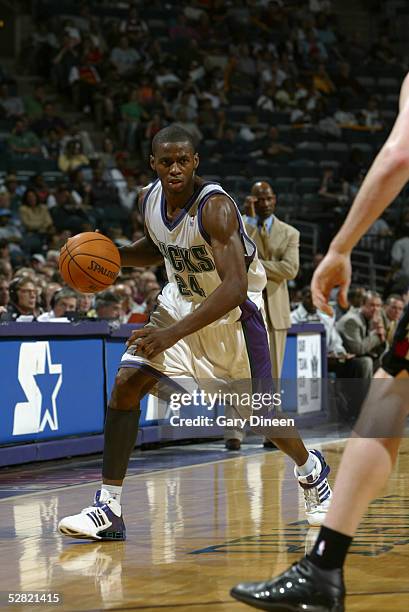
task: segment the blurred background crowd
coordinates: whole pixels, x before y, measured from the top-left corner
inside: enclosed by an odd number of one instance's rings
[[[396,116],[400,81],[408,66],[405,31],[409,13],[405,2],[305,0],[191,0],[187,2],[143,0],[133,2],[32,0],[15,3],[23,17],[15,61],[2,56],[0,68],[0,309],[3,319],[34,316],[41,321],[81,317],[145,323],[165,280],[164,268],[123,270],[114,286],[96,296],[79,295],[63,285],[58,269],[58,251],[70,235],[99,228],[119,246],[132,242],[143,234],[137,203],[139,191],[153,179],[149,165],[150,140],[163,126],[177,122],[193,135],[201,158],[200,175],[221,183],[246,214],[246,197],[254,180],[268,181],[277,196],[277,214],[301,231],[301,266],[297,277],[289,283],[292,308],[308,320],[319,319],[305,289],[330,240],[348,210],[368,167]],[[352,308],[362,308],[374,298],[385,317],[384,331],[377,334],[385,343],[394,311],[407,301],[409,282],[409,201],[404,191],[381,220],[373,225],[355,252]]]

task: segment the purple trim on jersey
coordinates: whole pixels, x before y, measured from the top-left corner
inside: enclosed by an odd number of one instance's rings
[[[215,195],[228,195],[219,190],[212,190],[206,194],[200,202],[198,206],[197,212],[198,224],[199,231],[202,236],[209,245],[211,245],[211,239],[209,235],[204,228],[202,220],[202,216],[203,208],[209,198]]]
[[[217,190],[213,190],[206,195],[199,204],[197,214],[199,232],[209,245],[211,245],[211,240],[209,235],[204,228],[202,220],[203,207],[211,196],[219,194],[227,196],[231,200],[235,207],[239,225],[239,232],[243,241],[247,240],[253,248],[253,252],[252,255],[245,255],[245,259],[247,270],[254,259],[257,249],[256,245],[248,235],[245,229],[242,217],[234,200],[230,195],[223,191]]]
[[[174,380],[168,376],[157,370],[150,365],[142,362],[128,361],[125,360],[120,362],[119,369],[123,367],[128,368],[133,368],[142,370],[142,371],[155,377],[159,381],[165,381],[172,387],[176,390],[180,392],[186,392],[186,390]]]
[[[171,221],[167,218],[166,209],[166,203],[163,188],[162,189],[160,205],[162,221],[169,230],[174,230],[177,226],[185,216],[199,196],[202,190],[207,186],[213,183],[206,182],[199,186],[196,190],[192,195],[179,214],[176,218]]]
[[[160,179],[156,179],[152,184],[151,186],[143,198],[141,208],[141,213],[144,221],[145,216],[145,212],[147,200],[148,198],[151,194],[153,190],[157,185]]]
[[[267,332],[261,312],[251,300],[247,299],[240,307],[242,314],[240,318],[242,325],[250,366],[252,379],[271,381],[271,362]]]

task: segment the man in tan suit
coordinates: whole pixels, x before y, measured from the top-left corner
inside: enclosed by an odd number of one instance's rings
[[[299,232],[291,226],[279,220],[274,214],[276,203],[276,196],[271,186],[266,182],[255,182],[251,190],[251,195],[246,198],[246,214],[244,218],[246,231],[257,247],[259,258],[265,269],[267,277],[267,283],[264,293],[264,304],[270,343],[270,351],[272,366],[272,375],[275,380],[280,380],[285,350],[287,331],[291,324],[289,295],[286,281],[293,279],[297,276],[299,267]],[[239,450],[243,432],[235,430],[225,430],[226,447],[230,450]],[[267,441],[264,446],[270,446]]]

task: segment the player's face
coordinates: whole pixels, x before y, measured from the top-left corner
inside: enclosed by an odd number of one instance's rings
[[[151,167],[157,174],[161,182],[164,189],[169,193],[181,193],[190,188],[194,179],[194,174],[199,162],[198,156],[189,144],[190,143],[165,143],[157,145],[154,153],[151,157]]]

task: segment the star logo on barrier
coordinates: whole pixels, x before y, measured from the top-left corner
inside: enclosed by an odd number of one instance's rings
[[[43,373],[34,374],[34,378],[41,395],[41,405],[39,423],[39,432],[43,431],[48,423],[51,430],[58,430],[58,421],[56,400],[62,381],[62,364],[52,363],[49,345],[47,342],[45,354],[44,371]]]

